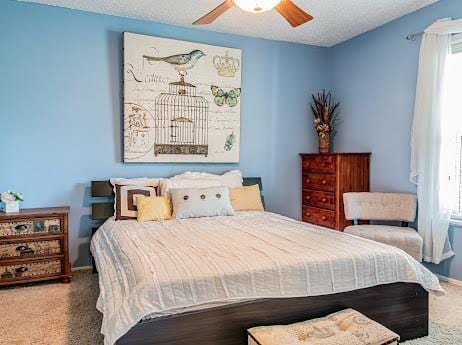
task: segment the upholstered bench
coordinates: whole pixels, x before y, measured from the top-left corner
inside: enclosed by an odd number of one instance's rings
[[[400,337],[396,334],[385,327],[352,309],[348,309],[320,318],[284,326],[280,325],[272,326],[255,327],[248,330],[248,345],[395,345],[399,344]]]

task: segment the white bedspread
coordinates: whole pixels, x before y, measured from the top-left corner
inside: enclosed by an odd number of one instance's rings
[[[106,345],[111,345],[144,317],[152,314],[161,315],[250,299],[310,296],[331,294],[397,282],[416,282],[429,291],[442,291],[436,276],[403,251],[386,245],[308,224],[267,212],[242,212],[234,216],[163,221],[159,222],[115,221],[110,219],[99,229],[93,238],[91,248],[99,271],[100,293],[97,307],[104,314],[102,328]]]

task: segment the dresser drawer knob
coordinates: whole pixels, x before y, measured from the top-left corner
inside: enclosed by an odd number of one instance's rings
[[[22,232],[27,230],[27,225],[21,224],[16,226],[15,225],[15,230],[18,232]]]
[[[325,203],[326,203],[327,199],[326,198],[322,198],[322,202]]]
[[[35,251],[29,247],[27,246],[19,246],[15,249],[21,254],[19,255],[23,255],[34,254]]]
[[[325,216],[323,216],[321,217],[322,221],[324,221],[328,218]]]
[[[59,225],[57,225],[51,224],[53,225],[49,225],[48,230],[51,233],[55,233],[60,232],[60,228]]]
[[[309,196],[308,194],[306,197],[306,200],[310,200],[311,198],[310,194]]]
[[[322,180],[322,184],[324,185],[328,182],[326,180]]]
[[[322,167],[326,167],[327,165],[327,163],[323,162],[322,165]]]
[[[306,216],[309,216],[307,217],[311,216],[311,213],[310,212],[306,212]]]
[[[310,183],[311,182],[310,179],[306,179],[306,183]]]
[[[16,269],[16,273],[23,273],[29,270],[28,269],[28,268],[24,266],[22,266]]]

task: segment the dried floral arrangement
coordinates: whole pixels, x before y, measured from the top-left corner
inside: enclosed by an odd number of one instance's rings
[[[329,152],[330,140],[333,132],[335,132],[335,125],[338,118],[338,111],[340,102],[335,102],[330,91],[323,89],[322,93],[313,94],[312,97],[311,110],[314,117],[315,129],[319,137],[320,143],[319,152]]]

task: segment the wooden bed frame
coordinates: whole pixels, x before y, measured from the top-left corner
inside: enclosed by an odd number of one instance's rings
[[[250,327],[299,322],[322,316],[348,308],[353,308],[397,333],[401,336],[401,341],[422,337],[428,335],[428,323],[429,315],[428,292],[418,284],[408,283],[395,283],[342,293],[312,297],[269,299],[263,299],[179,314],[141,321],[117,341],[116,345],[243,345],[247,344],[246,330]],[[101,222],[113,215],[113,190],[109,181],[91,181],[93,230],[97,229]],[[261,178],[244,178],[244,185],[258,184],[263,192]]]

